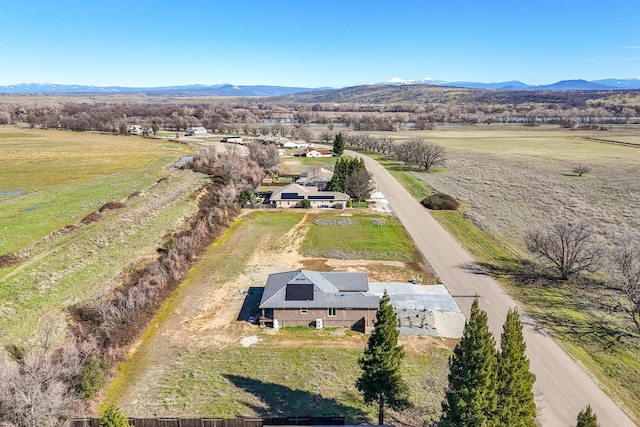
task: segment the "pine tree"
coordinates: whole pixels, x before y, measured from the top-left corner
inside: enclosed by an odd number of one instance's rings
[[[333,151],[336,156],[340,156],[343,154],[345,146],[345,142],[342,133],[338,133],[335,137],[333,144]]]
[[[498,400],[497,425],[508,427],[535,427],[536,407],[534,400],[533,387],[535,376],[530,371],[530,363],[525,354],[526,347],[522,332],[522,326],[517,310],[509,310],[503,328],[501,339],[501,350],[498,356],[498,366],[497,373],[498,381],[497,388]]]
[[[498,401],[496,390],[497,372],[497,359],[494,338],[488,328],[487,314],[479,309],[477,296],[472,305],[470,318],[467,323],[462,337],[449,360],[448,388],[445,392],[445,398],[442,404],[443,414],[439,423],[439,427],[487,427],[496,425],[495,415]]]
[[[397,410],[401,410],[409,407],[408,388],[401,375],[401,364],[405,354],[402,346],[398,345],[399,331],[397,327],[397,316],[390,303],[390,298],[386,290],[380,301],[373,332],[369,338],[367,347],[358,362],[363,372],[356,384],[358,390],[362,392],[366,403],[376,402],[378,406],[378,421],[380,425],[384,424],[385,406]]]
[[[592,410],[590,403],[586,408],[579,413],[577,417],[577,423],[576,427],[599,427],[599,423],[597,422],[597,418],[596,414]]]

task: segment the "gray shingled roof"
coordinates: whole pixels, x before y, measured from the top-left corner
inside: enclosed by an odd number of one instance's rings
[[[367,273],[363,272],[323,272],[322,275],[341,291],[360,292],[367,292],[369,289],[369,285]]]
[[[375,295],[366,293],[368,282],[366,273],[344,272],[317,272],[305,270],[271,274],[268,278],[259,308],[298,308],[302,307],[313,308],[368,308],[377,309],[379,305],[379,297]],[[286,300],[286,286],[291,283],[314,283],[314,299],[309,301]]]

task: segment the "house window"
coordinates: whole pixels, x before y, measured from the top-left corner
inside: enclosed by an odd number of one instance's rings
[[[308,308],[300,308],[300,313],[301,315],[305,315],[308,314]]]
[[[337,313],[337,309],[335,308],[328,308],[328,316],[333,317],[335,317]]]

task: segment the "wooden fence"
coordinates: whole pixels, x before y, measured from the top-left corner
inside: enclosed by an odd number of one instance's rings
[[[274,204],[255,203],[255,204],[245,205],[241,206],[244,208],[251,209],[275,209],[278,207]]]
[[[293,418],[241,418],[231,419],[209,418],[188,419],[168,418],[157,418],[153,419],[143,418],[130,418],[129,423],[136,427],[253,427],[276,426],[307,426],[320,425],[324,426],[337,425],[345,425],[345,417],[295,417]],[[69,427],[99,427],[100,422],[100,418],[85,418],[83,419],[73,419],[69,421]]]

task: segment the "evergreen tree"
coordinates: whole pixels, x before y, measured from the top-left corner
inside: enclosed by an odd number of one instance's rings
[[[340,156],[343,154],[345,146],[345,142],[342,133],[338,133],[335,137],[333,144],[333,151],[336,156]]]
[[[103,414],[102,418],[100,422],[100,427],[134,427],[129,424],[126,416],[116,407],[112,405],[108,405]]]
[[[386,290],[380,301],[373,332],[369,338],[367,347],[358,362],[363,372],[356,384],[358,390],[362,392],[366,403],[376,402],[378,406],[378,425],[384,424],[384,416],[385,406],[397,410],[401,410],[409,407],[408,388],[401,375],[401,363],[405,354],[402,346],[398,345],[399,331],[397,325],[397,316],[390,303],[390,298]]]
[[[597,422],[597,418],[596,414],[592,410],[590,403],[586,408],[579,413],[577,417],[577,423],[576,427],[599,427],[599,423]]]
[[[534,400],[533,387],[535,376],[529,371],[530,363],[525,354],[526,347],[522,332],[522,326],[517,310],[509,310],[503,328],[501,339],[501,350],[498,356],[498,364],[497,373],[498,381],[497,388],[498,400],[497,425],[508,427],[535,427],[536,407]]]
[[[338,158],[334,167],[334,174],[330,183],[328,184],[331,191],[345,192],[344,183],[346,178],[356,172],[362,170],[366,171],[366,167],[362,158]]]
[[[498,399],[496,391],[497,372],[496,368],[497,360],[494,338],[488,328],[487,314],[479,309],[477,296],[472,305],[470,318],[466,324],[463,335],[449,360],[448,388],[445,392],[445,398],[442,404],[443,414],[438,427],[487,427],[496,425],[495,418]]]
[[[334,191],[343,192],[343,186],[345,174],[345,164],[342,158],[337,158],[334,168],[334,173],[331,180],[329,184],[329,190]]]

